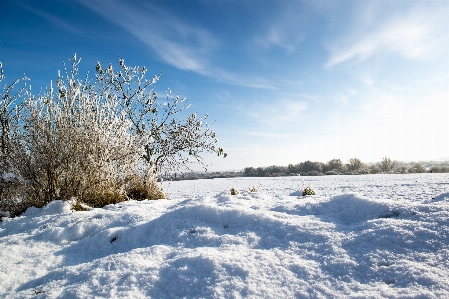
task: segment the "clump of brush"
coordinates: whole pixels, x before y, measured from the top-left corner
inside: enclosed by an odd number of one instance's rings
[[[236,188],[232,188],[230,191],[231,195],[238,195],[240,193]]]
[[[301,178],[302,184],[302,196],[305,196],[316,195],[315,191],[312,186],[312,184],[310,184],[306,187],[305,188],[305,183],[303,179],[304,178]]]

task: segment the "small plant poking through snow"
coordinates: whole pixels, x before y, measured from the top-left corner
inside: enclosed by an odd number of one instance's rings
[[[259,190],[258,186],[254,185],[253,187],[249,189],[249,193],[250,192],[254,193],[259,191]]]
[[[239,192],[236,188],[232,188],[230,191],[231,193],[231,195],[235,195],[239,194]]]
[[[307,187],[303,187],[305,186],[305,183],[303,179],[301,177],[302,185],[302,190],[303,188],[302,196],[316,195],[314,194],[316,194],[311,184],[310,183]]]
[[[91,210],[91,208],[85,204],[82,203],[78,201],[75,202],[75,203],[71,205],[71,210],[76,211],[87,211]]]
[[[70,204],[72,212],[73,211],[88,211],[92,209],[87,205],[84,203],[80,201],[75,197],[72,197],[71,199],[67,201]]]
[[[315,195],[315,192],[313,188],[310,185],[304,189],[302,195],[302,196]]]

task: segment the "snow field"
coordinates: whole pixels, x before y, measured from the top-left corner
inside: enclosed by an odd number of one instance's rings
[[[96,297],[125,298],[441,298],[449,296],[448,272],[449,268],[449,174],[422,174],[417,175],[388,175],[304,177],[306,184],[312,183],[316,196],[301,197],[297,195],[302,183],[298,177],[269,178],[245,178],[163,182],[171,200],[127,202],[85,212],[71,212],[68,203],[55,201],[41,209],[30,208],[23,216],[4,220],[0,226],[0,298],[92,298]],[[254,185],[260,185],[258,193],[246,191]],[[232,186],[241,191],[239,195],[229,195]]]

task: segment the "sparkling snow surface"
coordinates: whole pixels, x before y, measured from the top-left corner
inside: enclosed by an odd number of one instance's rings
[[[299,197],[302,184],[299,177],[222,179],[172,182],[163,182],[171,200],[128,202],[86,212],[72,212],[67,203],[55,201],[42,209],[31,208],[21,217],[3,220],[0,224],[0,298],[7,298],[255,298],[449,298],[449,174],[383,175],[304,177],[306,184],[312,183],[317,196]],[[257,184],[261,185],[258,193],[245,191]],[[234,186],[241,193],[232,197],[228,191]]]

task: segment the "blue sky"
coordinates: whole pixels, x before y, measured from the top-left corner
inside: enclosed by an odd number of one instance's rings
[[[254,0],[142,1],[94,0],[0,1],[0,60],[3,64],[5,79],[2,83],[9,83],[26,73],[35,92],[56,78],[63,60],[68,61],[75,53],[82,58],[81,73],[94,72],[96,62],[118,64],[118,56],[123,57],[128,65],[146,65],[150,76],[163,72],[156,89],[163,93],[168,88],[177,91],[192,104],[190,111],[209,115],[209,124],[214,122],[220,145],[229,155],[224,159],[206,154],[209,170],[239,170],[245,167],[294,164],[307,160],[326,162],[336,157],[344,161],[356,157],[365,162],[376,162],[386,155],[394,160],[409,161],[449,158],[449,1],[258,1]]]

